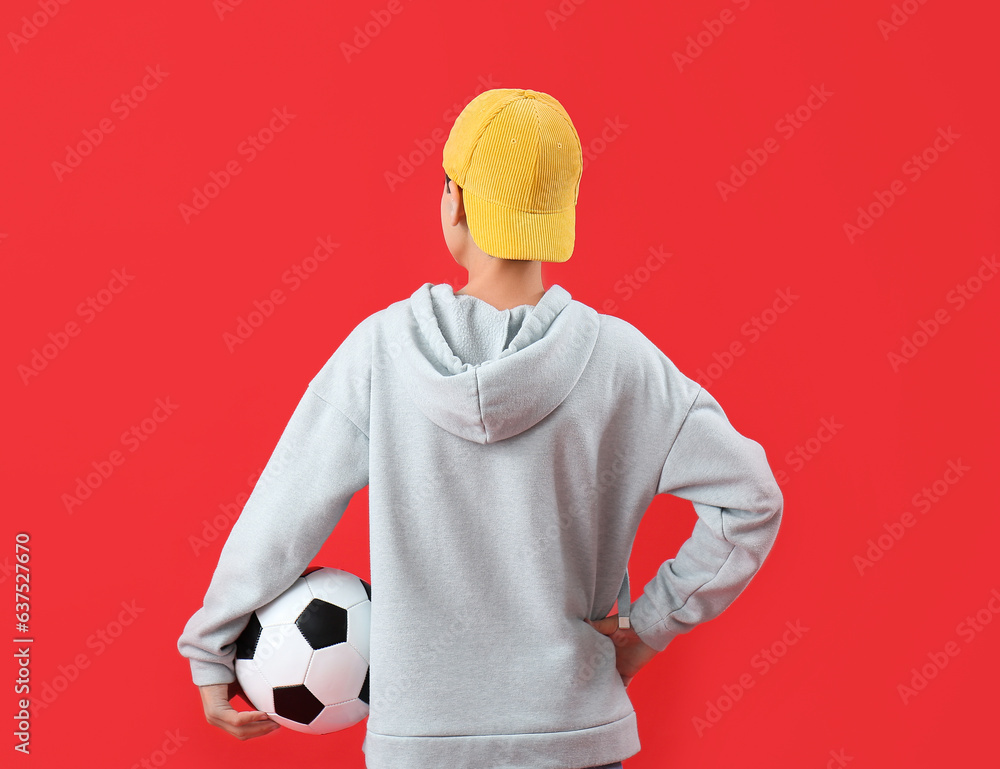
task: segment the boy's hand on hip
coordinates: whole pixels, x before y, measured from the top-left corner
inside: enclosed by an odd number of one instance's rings
[[[622,678],[623,683],[627,688],[633,677],[659,652],[643,642],[633,628],[619,628],[617,613],[601,619],[593,621],[586,617],[585,621],[604,635],[610,636],[615,644],[616,654],[616,668]]]
[[[241,740],[262,736],[280,728],[278,723],[270,719],[266,713],[257,710],[239,711],[232,707],[230,700],[238,694],[245,697],[238,682],[227,684],[220,684],[199,686],[205,716],[208,723],[218,727]]]

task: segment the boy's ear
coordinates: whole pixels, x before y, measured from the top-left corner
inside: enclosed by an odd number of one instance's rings
[[[463,198],[462,193],[462,189],[456,184],[454,180],[451,180],[450,185],[451,191],[449,195],[450,199],[449,206],[455,224],[465,215]]]

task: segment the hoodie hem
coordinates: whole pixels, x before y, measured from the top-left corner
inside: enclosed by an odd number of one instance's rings
[[[638,753],[640,749],[635,710],[612,722],[582,729],[554,732],[444,736],[397,736],[367,731],[362,747],[366,760],[366,769],[396,769],[403,764],[409,769],[439,769],[443,766],[459,769],[581,769],[622,761]]]

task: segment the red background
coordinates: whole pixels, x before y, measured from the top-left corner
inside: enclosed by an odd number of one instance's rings
[[[31,721],[31,763],[55,767],[88,758],[110,767],[160,759],[169,732],[183,741],[169,762],[178,766],[274,766],[297,758],[362,768],[364,725],[321,738],[284,731],[244,744],[207,725],[176,638],[204,595],[229,524],[212,528],[222,505],[242,504],[307,383],[356,323],[428,281],[462,287],[466,276],[445,249],[439,218],[442,143],[458,110],[485,86],[529,88],[553,94],[567,108],[589,153],[579,196],[576,250],[570,262],[543,266],[544,282],[637,326],[691,377],[722,359],[708,386],[738,430],[763,444],[785,494],[784,526],[756,580],[722,616],[675,640],[631,685],[643,748],[627,769],[670,767],[978,766],[993,761],[1000,609],[992,469],[997,461],[997,301],[1000,283],[983,265],[998,252],[996,9],[987,3],[893,3],[609,2],[555,3],[454,4],[402,1],[368,44],[349,57],[342,50],[388,3],[242,3],[221,14],[210,0],[164,4],[69,2],[49,19],[43,2],[12,0],[0,16],[3,120],[0,261],[7,298],[3,303],[6,504],[1,575],[12,627],[14,532],[31,533],[32,695],[57,684],[63,691]],[[689,533],[695,519],[690,503],[661,495],[643,522],[630,565],[633,598]],[[358,493],[317,560],[368,577],[366,492]],[[276,288],[287,300],[231,352],[223,338]],[[124,459],[90,496],[67,510],[64,495],[116,449]],[[340,246],[295,291],[282,278],[326,235]],[[241,171],[188,223],[179,209],[234,159]],[[151,415],[159,397],[178,407],[131,451],[120,436]],[[295,115],[252,160],[239,144],[266,126],[275,108]],[[844,229],[898,179],[906,188],[851,241]],[[727,196],[717,186],[771,137],[776,150]],[[960,652],[904,703],[900,689],[949,645]],[[72,171],[53,167],[103,122],[114,127]],[[894,368],[890,356],[943,309],[948,321]],[[914,180],[903,167],[950,128],[954,139]],[[78,331],[36,371],[30,361],[73,320]],[[856,562],[882,534],[893,544],[861,574]],[[123,601],[142,610],[113,642]],[[115,99],[135,88],[143,100],[125,117]],[[117,269],[132,277],[123,291],[101,294]],[[784,289],[798,297],[780,313],[764,313]],[[77,311],[89,297],[111,299],[91,316]],[[967,284],[972,298],[960,309],[948,292]],[[783,648],[787,622],[809,629]],[[804,107],[792,136],[780,120]],[[765,669],[758,654],[769,647],[781,655]],[[647,270],[651,247],[671,254]],[[713,704],[726,711],[698,733]],[[969,467],[960,478],[946,472],[950,460]],[[757,338],[746,333],[757,316],[767,330]],[[2,712],[17,712],[9,683]],[[908,512],[899,540],[886,534]],[[729,708],[724,696],[750,681]],[[811,88],[831,94],[808,106]],[[44,26],[23,36],[33,14]]]

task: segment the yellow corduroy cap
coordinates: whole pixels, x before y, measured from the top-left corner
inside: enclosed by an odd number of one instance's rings
[[[456,119],[443,149],[443,169],[461,187],[468,226],[475,245],[492,256],[505,259],[565,262],[573,253],[575,238],[575,212],[583,166],[582,147],[574,125],[562,105],[550,95],[535,90],[503,88],[485,91],[473,99]]]

